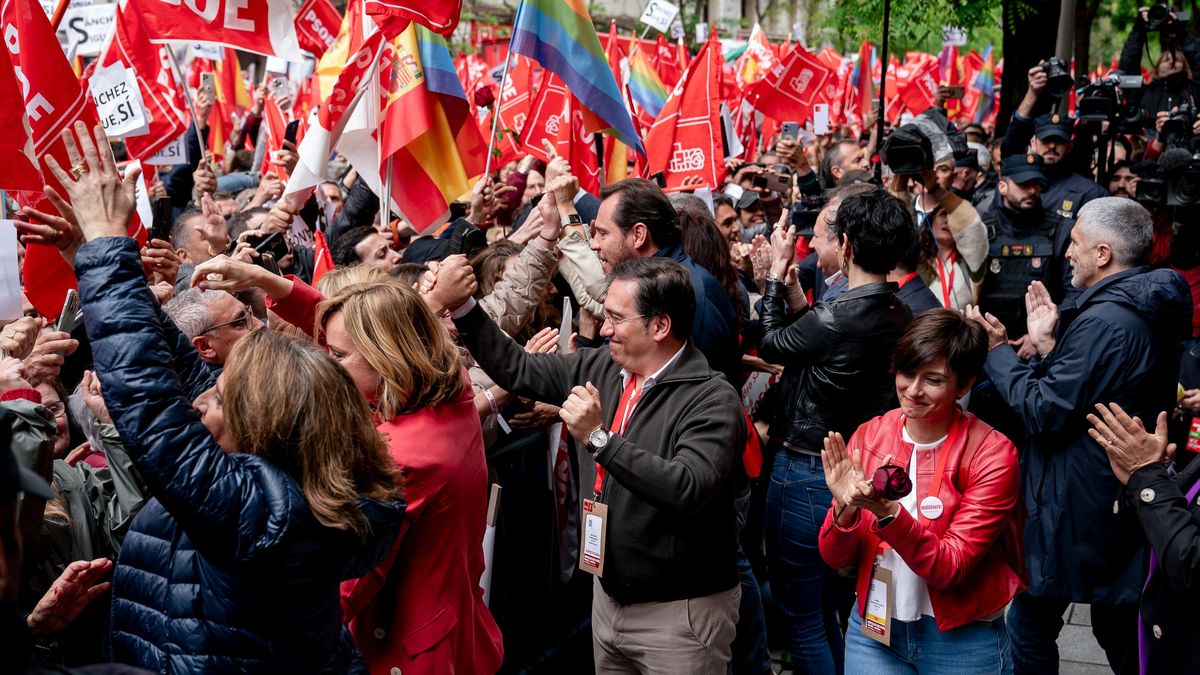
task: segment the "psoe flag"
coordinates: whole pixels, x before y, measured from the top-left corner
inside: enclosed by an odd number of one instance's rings
[[[142,17],[151,40],[155,42],[178,41],[194,41],[218,43],[256,53],[297,61],[303,60],[296,32],[297,5],[290,0],[173,0],[130,0],[130,4]]]

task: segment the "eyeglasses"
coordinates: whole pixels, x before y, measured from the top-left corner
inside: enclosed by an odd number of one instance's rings
[[[626,323],[635,319],[644,318],[644,315],[635,315],[631,316],[618,319],[614,319],[608,316],[606,316],[605,320],[610,323],[614,325],[618,325]]]
[[[242,327],[248,330],[252,329],[255,318],[249,307],[244,307],[243,312],[236,318],[230,321],[215,325],[201,332],[200,335],[206,334],[226,326],[236,325],[241,324]]]
[[[46,403],[45,406],[50,413],[56,418],[65,415],[65,404],[61,401],[53,401],[55,402]]]

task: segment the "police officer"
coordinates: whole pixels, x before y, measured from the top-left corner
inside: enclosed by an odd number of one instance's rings
[[[1075,172],[1072,158],[1068,157],[1072,149],[1074,120],[1067,116],[1052,112],[1033,118],[1033,112],[1047,80],[1040,64],[1029,71],[1029,88],[1013,116],[1002,145],[1002,156],[1007,157],[1032,151],[1043,159],[1047,183],[1041,194],[1042,205],[1064,218],[1073,219],[1081,206],[1091,200],[1109,195],[1105,189],[1093,181]]]
[[[985,265],[979,299],[980,308],[1000,319],[1019,350],[1027,358],[1034,352],[1032,345],[1025,345],[1026,323],[1025,294],[1030,283],[1035,280],[1043,282],[1057,303],[1063,298],[1062,272],[1070,233],[1070,221],[1043,206],[1042,195],[1047,182],[1042,156],[1030,153],[1005,157],[1001,163],[1001,177],[997,187],[998,195],[992,207],[982,215],[989,237],[989,258]]]

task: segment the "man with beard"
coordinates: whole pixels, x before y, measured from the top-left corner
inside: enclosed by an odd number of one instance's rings
[[[1071,228],[1060,215],[1044,208],[1042,196],[1047,182],[1042,158],[1036,154],[1020,154],[1004,158],[1001,163],[1001,176],[998,186],[998,196],[991,210],[982,215],[989,235],[989,254],[979,295],[979,304],[982,310],[995,316],[1007,327],[1021,358],[1030,358],[1035,350],[1025,337],[1026,312],[1025,295],[1031,282],[1040,281],[1046,286],[1055,302],[1060,302],[1063,296],[1062,280],[1066,249]]]
[[[1107,196],[1107,191],[1095,182],[1077,173],[1069,157],[1072,147],[1074,120],[1069,117],[1053,112],[1032,119],[1033,112],[1047,81],[1047,77],[1040,64],[1031,69],[1028,76],[1029,88],[1013,117],[1004,138],[1001,154],[1006,157],[1032,151],[1043,159],[1046,184],[1041,193],[1041,203],[1048,210],[1068,219],[1073,219],[1080,208],[1090,200]]]
[[[1136,198],[1137,188],[1140,177],[1133,169],[1133,162],[1126,160],[1115,163],[1109,172],[1108,185],[1109,192],[1112,196],[1132,199]]]
[[[751,190],[745,190],[737,202],[737,212],[740,232],[737,237],[744,243],[751,243],[757,234],[767,234],[767,222],[764,204],[758,192]]]

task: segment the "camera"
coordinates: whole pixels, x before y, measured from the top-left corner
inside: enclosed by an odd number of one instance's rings
[[[1046,90],[1053,98],[1060,98],[1067,95],[1072,89],[1074,82],[1066,63],[1058,57],[1051,57],[1043,63],[1042,70],[1047,76]]]
[[[914,124],[910,123],[898,127],[885,141],[881,150],[882,162],[895,174],[918,174],[933,168],[934,162],[932,143]]]
[[[1200,204],[1200,153],[1181,147],[1174,147],[1167,150],[1159,160],[1153,176],[1143,178],[1138,182],[1137,201],[1152,207],[1184,207]]]
[[[1094,81],[1084,88],[1077,102],[1078,120],[1082,123],[1101,123],[1106,121],[1127,133],[1134,133],[1144,127],[1145,120],[1140,106],[1128,100],[1129,90],[1142,88],[1142,78],[1138,75],[1125,76],[1114,72],[1107,77]]]
[[[790,223],[795,228],[797,237],[812,237],[817,217],[823,208],[827,205],[828,201],[823,195],[810,195],[804,194],[792,207]]]
[[[1183,103],[1175,109],[1164,123],[1160,131],[1160,140],[1166,148],[1183,148],[1196,151],[1196,140],[1193,136],[1193,127],[1196,120],[1196,110],[1191,104]]]
[[[1149,32],[1160,32],[1171,22],[1170,9],[1166,3],[1160,3],[1149,7],[1146,22],[1146,30]]]

